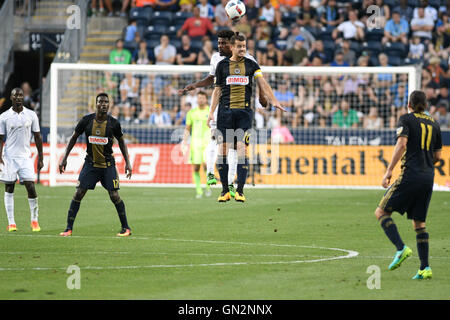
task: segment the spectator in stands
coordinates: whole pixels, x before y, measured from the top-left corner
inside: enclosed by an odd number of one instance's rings
[[[371,86],[366,83],[361,83],[358,85],[357,94],[357,103],[359,106],[359,110],[361,110],[364,114],[368,114],[371,106],[375,106],[378,105],[378,100]],[[377,109],[377,115],[378,113],[378,107]]]
[[[279,27],[279,33],[273,37],[273,41],[275,45],[275,47],[281,51],[283,53],[287,50],[287,46],[288,40],[290,33],[289,29],[286,27]]]
[[[348,40],[343,40],[342,44],[341,45],[341,51],[343,55],[343,61],[347,63],[348,65],[353,66],[354,66],[356,59],[356,54],[351,48],[351,42]]]
[[[174,12],[179,10],[177,1],[179,0],[155,0],[155,5],[154,9],[157,11],[170,11]]]
[[[374,3],[379,9],[380,7],[379,15],[380,16],[376,17],[376,21],[377,27],[381,28],[385,28],[386,23],[391,17],[391,12],[389,5],[385,4],[383,0],[375,0]]]
[[[381,74],[381,73],[374,77],[376,87],[388,88],[394,81],[394,75],[390,73],[385,74]],[[388,58],[386,54],[381,52],[378,56],[379,63],[381,67],[391,67],[388,63]]]
[[[296,37],[300,35],[301,36],[305,39],[303,45],[304,48],[309,52],[313,45],[313,44],[316,40],[312,34],[304,27],[300,27],[297,23],[293,23],[290,27],[290,33],[287,40],[287,50],[293,47],[294,46]]]
[[[204,36],[209,32],[215,34],[212,22],[210,19],[200,17],[200,8],[194,6],[193,11],[193,16],[186,19],[181,29],[177,32],[177,36],[180,38],[185,31],[191,38],[200,38]]]
[[[23,92],[23,106],[27,108],[27,109],[34,110],[36,109],[37,98],[33,93],[32,89],[29,83],[28,82],[24,82],[21,84],[21,88]]]
[[[180,98],[177,93],[172,84],[168,83],[164,88],[159,94],[157,98],[158,104],[159,102],[162,106],[163,110],[167,111],[170,114],[175,113],[178,109],[180,105]]]
[[[337,44],[343,40],[339,37],[338,37],[340,32],[343,33],[343,38],[349,40],[356,41],[360,41],[364,40],[364,27],[365,27],[363,23],[357,19],[357,14],[356,10],[350,10],[348,14],[348,20],[338,25],[338,27],[334,29],[332,33],[332,37]]]
[[[355,96],[357,95],[359,85],[362,84],[366,84],[366,82],[360,78],[359,78],[357,74],[352,74],[348,76],[347,76],[344,82],[343,89],[343,95],[347,96],[351,94]]]
[[[98,13],[100,16],[104,16],[105,14],[104,6],[106,6],[108,11],[108,16],[111,17],[115,14],[114,13],[111,0],[98,0],[98,12],[97,9],[97,0],[92,0],[91,3],[92,16],[97,16]]]
[[[191,41],[188,35],[183,35],[181,39],[182,43],[182,44],[181,48],[177,51],[176,60],[177,64],[182,65],[195,65],[197,61],[197,58],[198,54],[196,50],[191,47]]]
[[[275,113],[274,125],[271,132],[271,142],[273,143],[286,144],[291,144],[295,143],[295,140],[293,136],[290,131],[284,123],[280,109],[279,111],[278,109]]]
[[[425,16],[425,12],[423,7],[419,7],[417,13],[417,17],[413,18],[410,23],[411,29],[413,32],[412,36],[417,36],[421,38],[422,41],[426,41],[428,43],[432,38],[432,31],[434,27],[434,22],[433,18]]]
[[[150,64],[154,63],[154,56],[152,51],[147,49],[147,43],[144,41],[140,41],[139,44],[139,48],[134,51],[132,59],[132,63],[135,64],[144,64],[142,65]]]
[[[235,25],[230,28],[235,32],[239,32],[245,35],[246,38],[248,39],[253,37],[253,31],[251,27],[248,22],[246,15],[244,15]]]
[[[322,40],[318,40],[314,42],[313,43],[311,49],[312,50],[309,56],[309,61],[312,62],[315,57],[320,57],[322,61],[323,64],[328,64],[331,62],[329,58],[329,56],[325,51],[324,49]]]
[[[147,119],[149,118],[152,112],[152,107],[155,102],[155,94],[153,90],[153,85],[152,81],[148,81],[145,83],[143,83],[140,93],[139,97],[141,109],[139,114],[135,122],[138,123],[142,123]]]
[[[302,36],[298,36],[297,35],[296,40],[294,47],[286,51],[284,58],[285,58],[285,65],[304,66],[308,64],[308,54],[306,50],[303,46],[304,39]]]
[[[318,124],[322,127],[326,127],[331,125],[331,119],[332,115],[336,113],[339,109],[338,96],[330,81],[326,81],[321,87],[317,88],[315,95],[315,103],[316,109],[314,113],[314,117],[318,119]]]
[[[204,39],[203,42],[203,46],[201,50],[198,54],[197,63],[199,65],[209,65],[212,56],[215,52],[212,42],[208,39]]]
[[[228,1],[229,0],[221,0],[221,3],[216,5],[214,12],[214,16],[215,24],[220,27],[231,27],[232,25],[231,21],[228,17],[225,10],[225,7]],[[247,6],[247,11],[245,16],[248,18],[249,12],[248,13],[249,8]]]
[[[434,56],[429,60],[429,64],[426,69],[430,72],[431,76],[431,81],[436,85],[434,86],[439,87],[440,83],[444,82],[447,75],[444,71],[440,65],[441,61],[440,57]]]
[[[257,60],[261,65],[268,66],[279,66],[283,65],[283,55],[281,51],[277,49],[274,42],[269,42],[267,45],[267,50],[264,52],[257,51]]]
[[[130,64],[131,62],[131,54],[128,50],[123,48],[124,43],[122,39],[120,39],[116,41],[116,47],[110,53],[110,64]]]
[[[259,19],[258,25],[256,28],[255,33],[255,37],[257,48],[258,49],[262,50],[266,50],[267,44],[270,41],[272,33],[272,28],[270,24],[268,22],[265,16],[260,16]]]
[[[259,11],[259,17],[264,17],[268,24],[272,26],[276,26],[277,25],[280,18],[279,14],[277,14],[277,12],[273,6],[271,1],[269,0],[262,0],[262,5]]]
[[[371,106],[370,109],[369,114],[364,118],[363,127],[366,129],[382,129],[383,127],[383,120],[378,114],[378,110],[376,106]]]
[[[274,91],[274,94],[277,99],[280,103],[286,110],[289,113],[291,113],[293,108],[293,104],[295,96],[292,89],[287,86],[290,84],[286,83],[285,79],[278,84],[278,88]]]
[[[340,13],[338,9],[336,4],[336,0],[329,0],[327,1],[326,2],[326,6],[324,7],[324,11],[320,17],[320,21],[324,26],[329,27],[334,27],[340,24],[344,21],[344,18]]]
[[[450,96],[448,86],[446,83],[442,83],[440,86],[439,91],[437,98],[437,104],[438,104],[445,101],[449,103],[450,105]]]
[[[409,6],[408,5],[408,0],[400,0],[398,5],[397,5],[393,7],[393,11],[398,11],[401,17],[407,21],[411,21],[411,20],[413,16],[413,8]]]
[[[420,6],[413,9],[413,19],[421,17],[420,12],[422,9],[425,17],[433,20],[433,22],[437,21],[438,17],[438,11],[434,7],[429,5],[427,0],[422,0]]]
[[[408,94],[406,90],[406,84],[404,83],[399,83],[396,90],[392,94],[393,98],[392,100],[392,104],[390,112],[390,122],[389,127],[394,129],[396,125],[400,116],[407,112],[406,111],[406,110],[408,102]]]
[[[293,13],[297,13],[300,9],[302,0],[279,0],[278,3],[279,3],[279,7],[278,10],[282,13],[287,13],[285,12]]]
[[[349,107],[349,103],[347,99],[343,98],[340,103],[340,108],[337,112],[333,114],[332,121],[332,123],[333,127],[346,128],[357,128],[358,126],[359,120],[357,114],[357,112]]]
[[[174,121],[174,125],[177,126],[184,126],[186,121],[186,116],[189,111],[191,108],[191,104],[188,102],[189,103],[185,103],[181,104],[180,109],[176,114]]]
[[[410,41],[408,57],[409,59],[418,60],[422,60],[424,56],[425,48],[424,44],[421,41],[419,36],[415,35],[415,37],[414,35]]]
[[[248,38],[247,41],[247,51],[251,56],[255,57],[257,56],[256,45],[255,40],[252,38]]]
[[[183,12],[192,12],[193,7],[196,5],[196,0],[180,0],[179,3],[180,11]]]
[[[346,62],[344,60],[344,55],[342,51],[337,51],[335,55],[335,58],[333,62],[331,62],[330,66],[339,67],[346,67],[351,66]]]
[[[258,7],[256,7],[255,0],[248,0],[244,3],[246,3],[246,16],[251,27],[255,28],[257,24],[259,16],[260,16]],[[229,0],[222,0],[222,6],[225,7],[225,6],[228,1]],[[216,12],[217,10],[218,9],[216,5]]]
[[[120,74],[110,72],[105,70],[104,75],[101,79],[101,86],[104,88],[110,99],[110,109],[113,110],[115,104],[119,103],[120,101],[119,94],[118,90],[120,82]]]
[[[138,106],[139,102],[139,90],[140,82],[138,78],[134,77],[132,73],[126,73],[125,78],[121,81],[119,89],[120,91],[121,101],[116,107],[121,109],[124,119],[126,123],[130,123],[133,116]],[[115,114],[119,115],[116,110]]]
[[[156,64],[163,65],[168,65],[173,64],[175,63],[176,55],[176,48],[172,45],[169,42],[169,37],[166,35],[162,35],[160,39],[160,45],[154,48],[154,54],[156,62]]]
[[[137,27],[137,22],[135,19],[131,19],[127,27],[125,27],[124,34],[125,32],[124,41],[126,42],[130,42],[134,41],[136,37]]]
[[[200,17],[206,18],[212,20],[214,19],[214,8],[209,2],[208,4],[208,0],[199,0],[200,3],[197,4],[197,8],[198,6],[200,10]]]
[[[317,12],[314,8],[310,6],[310,1],[302,1],[302,5],[299,11],[297,18],[297,23],[302,26],[309,27],[316,27],[319,25],[318,21],[320,17],[317,16]]]
[[[436,24],[435,29],[435,37],[434,41],[428,44],[428,51],[425,55],[425,59],[428,59],[433,56],[437,56],[444,60],[444,61],[448,61],[450,54],[450,20],[449,16],[447,12],[443,12],[441,17]]]
[[[401,42],[407,45],[408,43],[409,26],[407,21],[401,18],[399,11],[393,11],[392,15],[392,19],[388,20],[385,27],[384,32],[384,36],[381,42],[384,44],[388,42]]]
[[[172,125],[170,115],[166,112],[162,110],[162,105],[158,103],[154,105],[153,111],[149,118],[149,124],[150,126],[163,127],[167,127]]]
[[[436,111],[436,107],[438,102],[437,97],[435,86],[430,83],[425,87],[424,91],[427,99],[427,103],[429,108],[429,113],[432,114]]]
[[[440,126],[441,129],[450,129],[450,105],[448,101],[443,101],[438,103],[437,108],[433,115],[432,114],[433,117],[437,122]]]

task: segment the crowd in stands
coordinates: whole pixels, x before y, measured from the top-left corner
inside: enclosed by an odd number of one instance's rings
[[[449,96],[450,76],[450,2],[438,0],[421,1],[417,0],[245,0],[247,13],[239,22],[233,25],[227,17],[224,8],[228,0],[124,0],[123,9],[128,11],[129,23],[110,55],[110,64],[208,65],[212,54],[217,50],[217,31],[227,28],[244,33],[248,39],[248,50],[262,66],[327,66],[332,67],[421,65],[421,87],[427,94],[430,114],[445,128],[450,128],[450,100]],[[394,74],[367,74],[332,76],[283,75],[265,74],[278,99],[286,108],[288,113],[278,114],[274,111],[256,108],[256,125],[262,127],[280,126],[295,127],[321,126],[326,127],[394,128],[399,116],[404,113],[408,97],[408,79],[406,75]],[[196,106],[195,92],[181,97],[177,96],[177,90],[196,78],[201,79],[206,74],[198,74],[167,79],[157,75],[112,75],[105,75],[108,88],[114,95],[114,115],[123,117],[126,122],[145,123],[158,126],[184,124],[182,118],[188,108]],[[374,4],[380,9],[375,12],[367,9]]]

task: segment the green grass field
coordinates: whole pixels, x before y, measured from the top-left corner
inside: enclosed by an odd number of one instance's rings
[[[71,238],[63,238],[57,235],[65,228],[68,206],[76,188],[70,187],[51,188],[38,186],[41,233],[32,233],[29,224],[29,210],[24,186],[16,186],[15,202],[17,233],[6,232],[7,221],[3,204],[0,205],[0,299],[227,299],[269,299],[273,300],[324,299],[450,299],[450,254],[449,215],[450,193],[434,192],[428,215],[427,228],[430,234],[430,262],[434,276],[433,280],[419,281],[410,280],[419,267],[414,233],[410,221],[397,214],[393,216],[404,241],[413,249],[413,255],[396,271],[387,271],[395,250],[372,215],[384,191],[367,190],[247,189],[247,202],[243,204],[232,202],[220,204],[215,201],[219,190],[215,189],[211,198],[195,199],[193,189],[139,188],[123,187],[120,193],[125,202],[129,221],[134,234],[128,238],[115,237],[121,227],[115,209],[103,188],[88,192],[81,205]],[[368,266],[379,266],[381,273],[381,289],[368,290],[367,281],[371,274],[367,272]],[[80,268],[80,289],[69,290],[66,284],[69,277],[67,270],[73,264]]]

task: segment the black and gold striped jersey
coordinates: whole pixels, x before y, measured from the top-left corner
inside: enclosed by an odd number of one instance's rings
[[[250,108],[250,104],[252,93],[253,78],[262,77],[262,73],[258,64],[249,58],[244,57],[238,61],[233,61],[229,58],[226,58],[219,62],[216,69],[215,80],[215,86],[221,87],[221,96],[219,102],[219,108],[226,108],[237,109]]]
[[[123,133],[120,124],[118,120],[108,115],[106,120],[102,122],[98,122],[95,118],[95,113],[84,116],[80,121],[74,130],[80,135],[84,133],[86,137],[87,151],[86,161],[91,161],[94,167],[105,168],[115,164],[112,147],[114,137],[118,139],[123,136]]]

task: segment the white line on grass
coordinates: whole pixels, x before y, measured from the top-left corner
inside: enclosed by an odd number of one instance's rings
[[[222,244],[230,245],[255,246],[291,247],[337,251],[346,253],[347,254],[334,257],[320,257],[319,259],[284,261],[275,261],[243,262],[227,262],[213,263],[191,264],[161,265],[127,266],[83,266],[82,268],[86,270],[92,269],[93,270],[129,269],[169,268],[203,267],[224,266],[251,265],[265,265],[288,264],[311,263],[353,258],[360,254],[356,251],[337,248],[333,248],[314,246],[307,246],[288,244],[256,243],[236,242],[209,240],[175,239],[169,238],[132,237],[127,239],[140,240],[167,241],[178,242],[194,242],[199,243]],[[13,271],[36,270],[44,270],[67,269],[60,267],[45,267],[23,268],[4,268],[0,267],[0,271]],[[55,235],[15,235],[13,236],[26,237],[44,237],[65,239]],[[76,238],[119,239],[116,237],[83,236],[73,236],[71,237]]]

